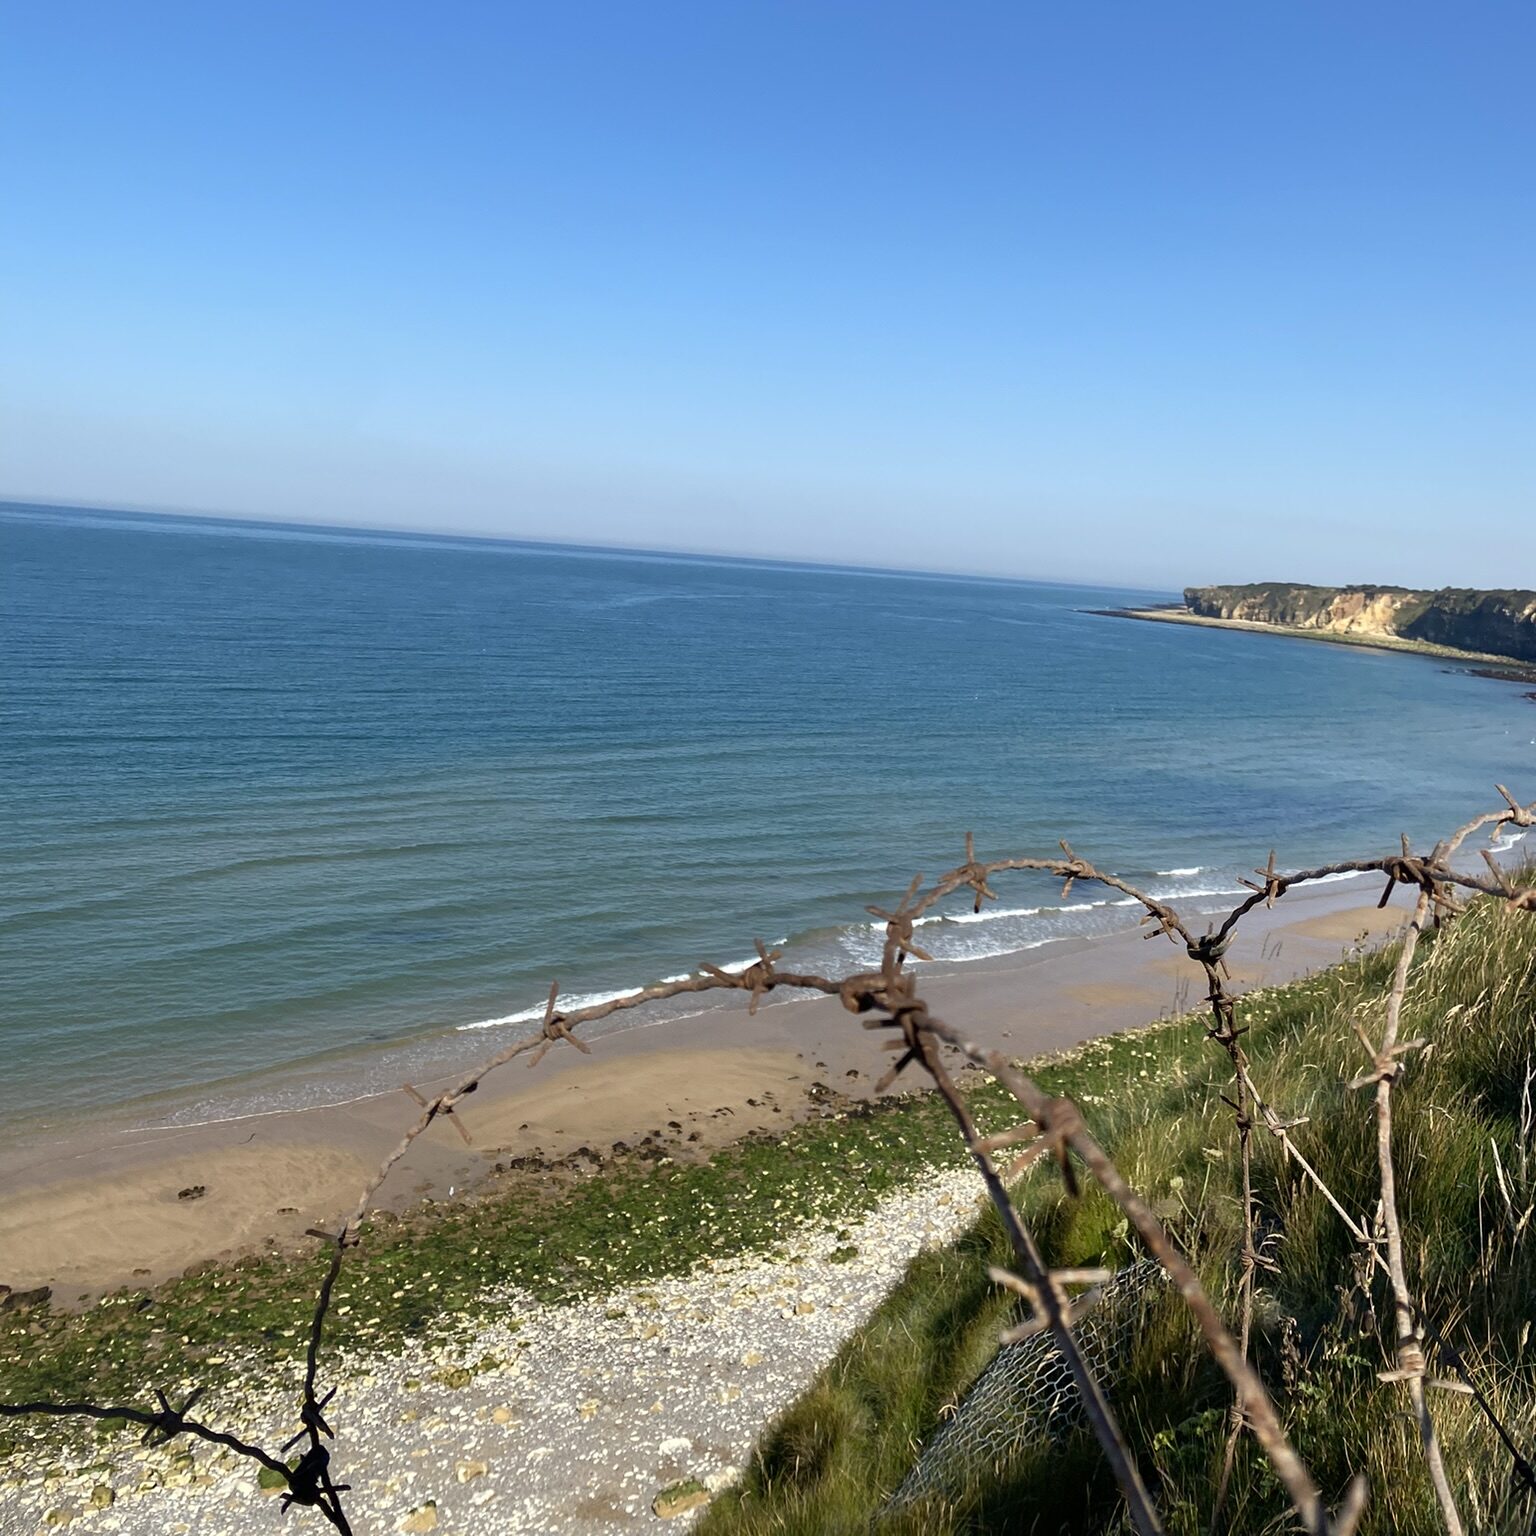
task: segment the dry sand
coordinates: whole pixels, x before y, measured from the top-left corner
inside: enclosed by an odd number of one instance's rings
[[[386,1094],[343,1105],[256,1115],[225,1123],[153,1130],[100,1123],[0,1153],[0,1281],[17,1289],[49,1284],[64,1305],[122,1284],[152,1284],[202,1260],[294,1243],[307,1228],[334,1220],[354,1204],[368,1174],[416,1116],[404,1094]],[[520,1060],[498,1071],[463,1109],[474,1146],[466,1147],[447,1124],[432,1127],[392,1175],[379,1202],[398,1210],[427,1194],[441,1199],[472,1184],[498,1160],[559,1160],[586,1146],[601,1155],[650,1135],[673,1156],[701,1155],[750,1131],[782,1127],[804,1110],[813,1084],[865,1095],[887,1062],[869,1033],[831,998],[769,1003],[750,1019],[739,998],[692,1017],[597,1038],[590,1058],[562,1047],[531,1072]],[[1204,990],[1200,970],[1174,945],[1133,932],[1093,940],[1066,941],[993,961],[924,968],[923,992],[937,1013],[1014,1056],[1037,1055],[1196,1006]],[[1334,962],[1358,942],[1379,940],[1404,919],[1400,904],[1378,913],[1352,888],[1295,894],[1274,911],[1257,910],[1243,923],[1228,959],[1242,986],[1274,984]],[[420,1083],[427,1093],[449,1084]]]
[[[336,1108],[273,1113],[222,1125],[68,1140],[0,1169],[0,1257],[5,1282],[18,1290],[49,1283],[65,1305],[119,1283],[154,1283],[204,1259],[295,1241],[310,1227],[335,1218],[352,1206],[385,1153],[415,1116],[415,1106],[401,1094]],[[788,1118],[779,1101],[800,1102],[805,1072],[793,1051],[747,1048],[609,1051],[590,1060],[570,1052],[565,1070],[514,1063],[474,1101],[472,1149],[450,1130],[433,1127],[386,1183],[380,1203],[397,1209],[428,1193],[441,1196],[466,1187],[498,1156],[532,1155],[551,1162],[588,1146],[607,1154],[615,1141],[653,1135],[701,1151]]]

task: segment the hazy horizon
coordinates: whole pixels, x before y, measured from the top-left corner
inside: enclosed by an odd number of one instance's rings
[[[1089,576],[1064,576],[1050,572],[987,570],[971,568],[817,559],[805,555],[762,553],[722,547],[687,547],[638,542],[601,542],[520,535],[513,532],[488,532],[442,526],[336,521],[179,507],[75,502],[51,498],[26,498],[0,494],[0,511],[8,509],[80,512],[96,515],[237,524],[344,534],[372,534],[440,540],[545,547],[555,550],[574,550],[838,570],[854,573],[926,576],[1091,588],[1113,587],[1156,595],[1177,593],[1187,586],[1275,582],[1319,586],[1405,586],[1413,584],[1381,581],[1368,575],[1328,581],[1284,571],[1259,574],[1229,582],[1191,580],[1170,585],[1093,579]],[[1419,589],[1432,590],[1455,583],[1417,583]]]
[[[27,148],[0,167],[15,238],[1,249],[0,495],[33,501],[922,570],[952,570],[1155,588],[1260,579],[1474,586],[1536,585],[1522,561],[1534,503],[1536,203],[1524,190],[1536,141],[1536,102],[1522,76],[1536,40],[1536,12],[1495,4],[1468,16],[1410,4],[1258,11],[1195,4],[1116,14],[993,5],[787,8],[596,4],[573,13],[466,3],[446,23],[360,3],[241,12],[161,1],[131,11],[90,0],[11,8],[2,108]]]
[[[191,521],[343,535],[376,535],[453,543],[496,544],[573,551],[839,571],[855,574],[952,578],[959,580],[1092,588],[1122,586],[1122,590],[1164,594],[1173,588],[1097,582],[1043,574],[905,565],[885,565],[744,552],[723,548],[688,548],[639,543],[591,543],[580,540],[524,537],[510,532],[490,533],[461,529],[288,518],[183,508],[82,503],[45,498],[19,498],[0,494],[0,512],[37,510],[61,513],[82,513],[110,518],[145,518],[170,522]]]

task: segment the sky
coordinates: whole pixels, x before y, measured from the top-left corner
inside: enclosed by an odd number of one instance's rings
[[[1536,586],[1536,6],[1434,3],[841,3],[312,0],[236,5],[7,0],[0,26],[0,496],[1105,582],[1156,588],[1248,579]]]

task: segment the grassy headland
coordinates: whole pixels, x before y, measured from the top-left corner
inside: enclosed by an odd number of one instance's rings
[[[1395,1150],[1409,1264],[1428,1318],[1449,1337],[1522,1446],[1536,1447],[1536,1352],[1529,1346],[1536,1292],[1532,1076],[1536,1063],[1536,920],[1483,902],[1422,952],[1410,985],[1402,1031],[1434,1043],[1416,1057],[1396,1091]],[[1013,1309],[984,1271],[1010,1260],[997,1220],[989,1214],[953,1249],[925,1255],[814,1385],[762,1439],[744,1486],[716,1502],[700,1529],[712,1536],[868,1531],[913,1463],[915,1453],[990,1357]],[[1255,1133],[1256,1182],[1266,1252],[1277,1268],[1261,1276],[1255,1356],[1297,1446],[1332,1501],[1360,1470],[1373,1490],[1363,1530],[1426,1534],[1440,1528],[1402,1390],[1376,1381],[1393,1363],[1390,1299],[1323,1198],[1297,1179],[1275,1140]],[[1224,1057],[1186,1020],[1086,1048],[1072,1065],[1073,1086],[1094,1128],[1134,1185],[1160,1202],[1166,1221],[1231,1316],[1241,1230],[1240,1178]],[[1390,951],[1252,998],[1241,1007],[1256,1080],[1283,1114],[1309,1116],[1296,1138],[1347,1207],[1370,1218],[1378,1196],[1372,1101],[1344,1086],[1363,1064],[1352,1020],[1372,1028],[1384,1006]],[[1208,1530],[1225,1438],[1229,1392],[1176,1298],[1162,1296],[1109,1389],[1171,1533]],[[875,1527],[890,1532],[1121,1531],[1125,1517],[1096,1446],[1083,1435],[1038,1444],[987,1468],[954,1504],[921,1506]],[[1462,1511],[1479,1532],[1529,1531],[1533,1510],[1485,1419],[1465,1394],[1430,1393]],[[1120,1210],[1095,1189],[1068,1200],[1056,1178],[1034,1171],[1017,1195],[1053,1263],[1120,1266],[1133,1254]],[[1244,1438],[1221,1529],[1258,1532],[1291,1528],[1281,1491],[1253,1442]]]
[[[1235,586],[1189,587],[1184,592],[1185,605],[1194,614],[1212,618],[1257,620],[1309,630],[1376,635],[1536,663],[1536,593],[1528,590],[1482,590],[1449,588],[1427,591],[1385,586],[1320,587],[1301,584],[1267,582]]]

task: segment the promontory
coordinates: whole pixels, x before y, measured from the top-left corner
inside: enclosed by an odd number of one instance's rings
[[[1275,582],[1185,588],[1183,605],[1131,611],[1126,616],[1167,621],[1271,630],[1299,636],[1463,656],[1483,660],[1509,660],[1536,664],[1536,591],[1451,588],[1420,590],[1384,585],[1323,586]]]

